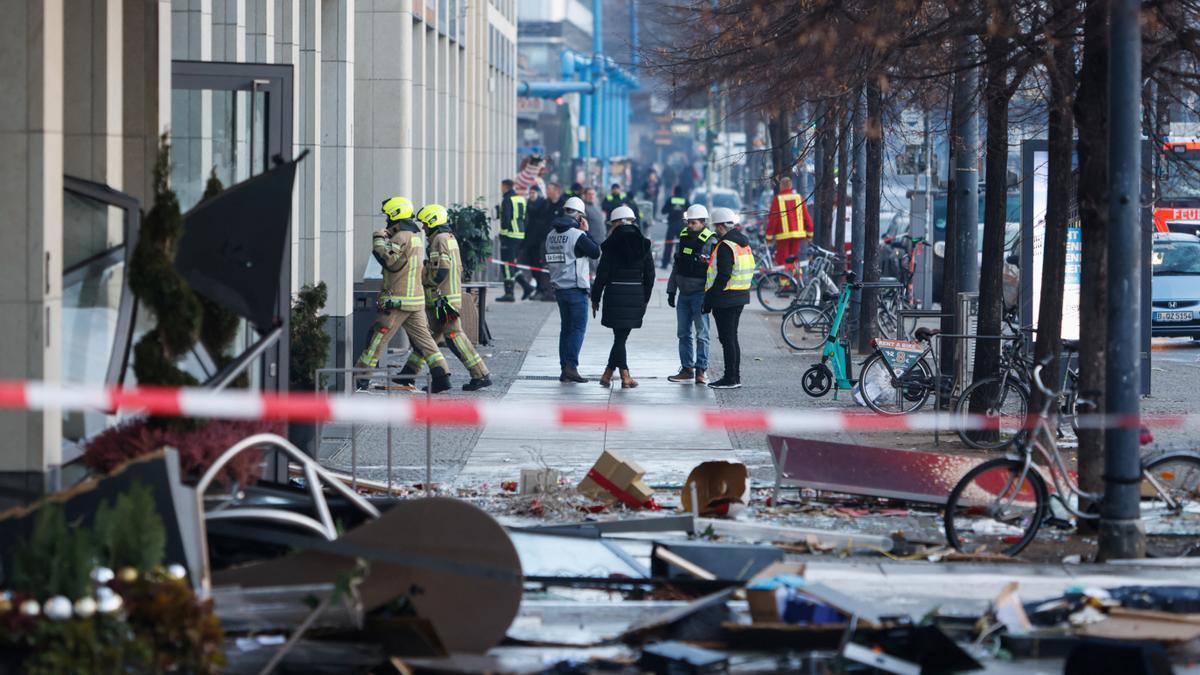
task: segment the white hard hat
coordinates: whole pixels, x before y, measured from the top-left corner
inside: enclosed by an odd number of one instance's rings
[[[724,224],[737,225],[739,221],[738,215],[729,208],[721,207],[714,207],[712,214],[711,221],[714,225],[719,224]]]
[[[707,209],[704,205],[698,204],[694,204],[689,207],[685,213],[685,220],[707,220],[709,216]]]
[[[622,220],[637,220],[633,211],[629,206],[622,205],[614,209],[611,213],[609,222],[614,222]]]
[[[573,196],[568,199],[564,205],[564,210],[573,210],[581,214],[585,213],[585,209],[584,202],[578,197]]]

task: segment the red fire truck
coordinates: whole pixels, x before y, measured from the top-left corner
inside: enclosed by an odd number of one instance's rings
[[[1154,219],[1157,232],[1181,232],[1200,235],[1200,142],[1187,142],[1169,142],[1164,144],[1164,153],[1158,193],[1154,206]]]

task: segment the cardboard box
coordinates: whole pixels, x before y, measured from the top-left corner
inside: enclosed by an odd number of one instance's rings
[[[606,449],[591,469],[613,484],[618,489],[628,494],[641,505],[653,497],[653,492],[642,479],[645,472],[643,468],[634,461],[623,457]],[[590,477],[585,477],[577,488],[579,492],[592,499],[610,504],[618,502],[619,498]]]
[[[692,501],[692,484],[695,484],[696,499],[700,506],[698,516],[725,514],[731,504],[748,504],[750,495],[750,485],[747,467],[742,463],[722,461],[712,461],[699,464],[690,472],[682,491],[683,512],[694,513]]]
[[[778,623],[782,621],[782,602],[786,597],[788,585],[801,586],[806,569],[805,563],[789,562],[776,562],[763,569],[748,581],[746,587],[746,595],[753,623]]]

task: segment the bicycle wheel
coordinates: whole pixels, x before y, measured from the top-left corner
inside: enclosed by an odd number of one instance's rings
[[[889,339],[898,339],[899,335],[899,320],[894,297],[889,295],[881,297],[876,316],[875,324],[879,336]]]
[[[945,534],[950,545],[958,551],[973,553],[987,552],[1015,556],[1033,540],[1044,518],[1048,502],[1048,492],[1044,481],[1034,466],[1025,473],[1023,462],[1007,458],[996,458],[974,467],[956,485],[949,495],[944,517]]]
[[[1154,483],[1160,485],[1177,505],[1176,513],[1200,522],[1200,455],[1186,452],[1172,452],[1166,454],[1148,457],[1143,465],[1143,472],[1152,478]],[[1150,502],[1143,502],[1143,512],[1157,513],[1152,509],[1163,510],[1165,503],[1158,494],[1158,490],[1148,480],[1143,483],[1142,496],[1152,496]]]
[[[1078,409],[1078,375],[1072,371],[1068,371],[1067,376],[1063,400],[1060,410],[1060,419],[1067,419],[1072,430],[1077,436],[1079,432]]]
[[[832,321],[829,315],[819,307],[812,305],[799,305],[788,311],[783,318],[780,330],[784,341],[793,349],[803,351],[819,349],[827,339]]]
[[[894,378],[891,370],[881,354],[877,351],[864,364],[860,373],[860,388],[867,407],[880,414],[893,415],[907,414],[919,410],[926,402],[934,386],[933,372],[923,359],[898,378]]]
[[[773,272],[764,276],[759,282],[756,292],[759,301],[766,310],[774,312],[784,311],[790,307],[797,293],[797,283],[790,275],[780,272]]]
[[[955,413],[958,419],[958,436],[970,447],[981,449],[996,449],[1005,448],[1013,442],[1024,428],[1028,411],[1028,393],[1011,377],[1005,379],[1002,387],[1000,377],[991,377],[975,381],[964,391],[955,404]],[[977,410],[987,418],[987,429],[967,429],[966,424],[972,409]]]

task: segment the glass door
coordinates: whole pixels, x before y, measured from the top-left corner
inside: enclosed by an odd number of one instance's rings
[[[211,179],[215,177],[224,189],[258,175],[271,166],[272,159],[289,160],[292,155],[292,69],[291,65],[192,61],[174,61],[172,65],[172,183],[185,213],[200,202]],[[290,311],[290,247],[285,253],[278,309],[284,338],[257,356],[247,371],[252,388],[278,390],[287,388],[287,321]],[[209,355],[199,346],[184,365],[201,381],[220,387],[222,365],[254,347],[264,337],[243,319],[231,354]]]

